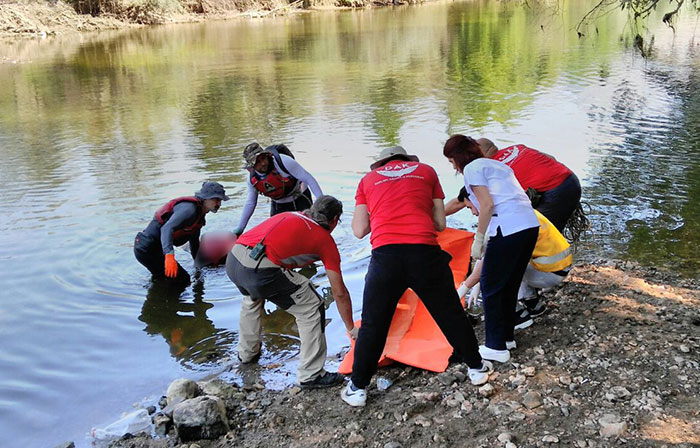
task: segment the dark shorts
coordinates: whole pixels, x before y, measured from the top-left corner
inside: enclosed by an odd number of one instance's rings
[[[271,206],[270,217],[280,213],[285,212],[298,211],[302,211],[310,208],[313,202],[310,190],[309,188],[305,188],[307,189],[298,197],[293,201],[285,203],[280,203],[273,200]]]

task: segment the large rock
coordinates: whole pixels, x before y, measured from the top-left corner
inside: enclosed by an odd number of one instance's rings
[[[214,439],[227,433],[229,429],[225,406],[220,398],[211,396],[202,396],[192,399],[186,400],[176,405],[173,410],[173,421],[177,431],[178,435],[182,441],[188,441],[202,439]]]
[[[197,383],[201,389],[203,395],[210,395],[219,397],[225,400],[230,398],[238,390],[233,385],[224,381],[220,379],[216,378],[209,381]]]
[[[192,380],[182,378],[174,381],[168,387],[166,394],[167,403],[170,408],[186,400],[200,396],[202,392],[198,384]]]
[[[627,428],[626,423],[621,421],[620,417],[614,414],[605,414],[599,419],[600,429],[600,436],[607,438],[614,437],[618,437],[624,434]]]

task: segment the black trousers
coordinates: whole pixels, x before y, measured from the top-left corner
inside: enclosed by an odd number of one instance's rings
[[[298,211],[302,211],[310,208],[313,202],[310,190],[308,186],[305,191],[298,197],[294,201],[285,203],[279,203],[273,200],[271,203],[270,217],[275,215],[283,212]]]
[[[573,173],[563,181],[560,185],[551,190],[544,192],[539,203],[536,208],[542,214],[561,232],[578,205],[581,197],[581,186],[578,177]]]
[[[515,312],[518,292],[524,274],[532,254],[538,235],[539,227],[530,228],[507,236],[503,236],[499,227],[496,236],[491,237],[488,241],[481,272],[480,281],[485,322],[485,345],[489,348],[497,350],[506,350],[505,341],[514,341]]]
[[[376,371],[378,362],[385,345],[390,326],[398,301],[407,288],[411,288],[418,295],[454,350],[455,354],[466,361],[471,368],[480,368],[481,358],[478,352],[478,343],[472,327],[460,303],[454,285],[454,277],[448,265],[452,257],[438,246],[415,244],[396,244],[383,246],[373,250],[365,281],[363,298],[362,321],[355,347],[352,377],[353,384],[360,388],[365,388]]]
[[[151,272],[153,279],[167,278],[165,275],[165,257],[162,251],[160,240],[156,239],[141,232],[136,235],[134,242],[134,254],[137,260]],[[177,276],[172,280],[183,283],[190,283],[190,277],[186,270],[178,263],[178,269]]]

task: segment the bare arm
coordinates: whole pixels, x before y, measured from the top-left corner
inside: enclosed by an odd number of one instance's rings
[[[467,206],[462,202],[460,202],[458,198],[453,198],[445,204],[445,216],[449,216],[461,210]]]
[[[474,268],[471,274],[466,278],[464,282],[467,287],[470,288],[474,287],[480,280],[480,276],[482,268],[482,260],[480,259],[475,263]]]
[[[470,185],[473,192],[477,198],[480,207],[478,219],[477,233],[485,234],[493,214],[494,207],[493,200],[487,187],[482,185],[477,186],[475,185]]]
[[[359,240],[370,233],[370,222],[369,215],[366,204],[361,204],[356,206],[353,216],[351,227],[352,227],[353,233]]]
[[[352,314],[352,303],[350,295],[345,285],[341,274],[332,270],[327,270],[327,274],[329,279],[333,296],[335,299],[339,314],[345,325],[347,331],[350,332],[354,328],[354,324]]]
[[[446,226],[446,222],[445,207],[444,203],[442,199],[433,199],[433,208],[432,210],[433,216],[432,216],[435,229],[439,232],[445,230]]]

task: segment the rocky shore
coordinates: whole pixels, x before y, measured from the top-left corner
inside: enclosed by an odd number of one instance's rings
[[[259,447],[327,447],[346,446],[394,448],[419,446],[528,447],[552,446],[603,447],[622,445],[637,447],[700,447],[700,295],[697,282],[629,263],[578,264],[562,287],[545,295],[550,309],[529,328],[515,334],[518,345],[510,363],[498,364],[487,385],[475,388],[466,381],[464,365],[451,365],[445,373],[437,374],[398,365],[380,370],[377,376],[389,379],[392,385],[382,392],[372,383],[366,408],[350,408],[339,399],[339,389],[304,391],[295,386],[281,391],[269,391],[260,383],[244,388],[215,379],[201,384],[179,379],[170,386],[158,412],[154,408],[155,433],[168,436],[127,435],[109,445],[116,448],[176,447],[180,448]],[[477,325],[477,333],[483,333],[483,325]]]

